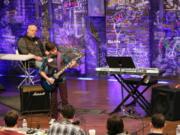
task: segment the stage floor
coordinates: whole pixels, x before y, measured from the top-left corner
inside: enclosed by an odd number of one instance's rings
[[[69,103],[73,105],[77,110],[76,116],[80,121],[83,128],[87,131],[90,129],[96,129],[97,135],[106,135],[106,120],[108,116],[108,113],[112,111],[120,102],[122,98],[121,87],[117,81],[113,79],[108,80],[106,79],[94,79],[80,78],[82,79],[68,78],[68,95]],[[138,135],[143,135],[148,133],[150,127],[149,122],[150,124],[150,116],[146,116],[145,112],[137,105],[134,110],[142,117],[137,118],[125,117],[123,118],[125,126],[125,128],[129,133],[133,133],[137,132]],[[0,97],[8,97],[8,100],[14,102],[19,96],[20,92],[17,88],[18,84],[22,78],[10,77],[4,76],[0,76],[0,82],[6,89],[0,93]],[[43,128],[48,128],[49,125],[48,122],[50,119],[48,113],[39,113],[37,114],[31,114],[21,115],[21,119],[20,119],[19,123],[21,123],[22,118],[26,117],[28,119],[28,123],[29,127],[33,127],[34,128],[38,127]],[[8,110],[13,109],[19,110],[20,106],[19,101],[18,101],[13,105],[6,106],[6,104],[0,104],[0,125],[3,126],[3,116]],[[169,135],[175,135],[175,132],[177,124],[180,124],[180,121],[168,121],[166,125],[165,132]],[[151,88],[145,93],[147,98],[150,102],[151,94]],[[173,83],[177,83],[174,80]],[[128,93],[124,93],[125,95]]]

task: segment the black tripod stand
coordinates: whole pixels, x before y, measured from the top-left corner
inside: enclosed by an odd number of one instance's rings
[[[113,76],[115,77],[122,87],[122,88],[128,92],[128,94],[121,102],[110,114],[112,114],[120,111],[121,109],[124,105],[127,100],[131,97],[139,104],[142,109],[144,109],[144,110],[148,115],[150,112],[150,104],[145,98],[143,95],[146,90],[147,92],[147,89],[153,84],[146,85],[148,86],[144,88],[143,91],[140,92],[139,89],[139,87],[143,85],[143,82],[144,84],[147,78],[146,76],[142,76],[144,77],[140,79],[137,84],[133,84],[133,85],[126,82],[126,81],[123,77],[122,75],[118,74],[114,74]],[[136,119],[138,117],[137,115]]]
[[[135,113],[134,109],[135,111],[134,107],[128,107],[132,105],[125,105],[125,103],[132,95],[129,94],[129,95],[125,97],[124,89],[122,85],[121,86],[121,96],[122,100],[120,104],[119,103],[118,108],[117,106],[115,110],[108,114],[110,114],[110,115],[117,112],[120,112],[121,117],[128,117],[133,118],[137,118],[140,116],[136,116]],[[118,77],[118,75],[114,74],[113,76],[117,79]],[[120,80],[118,78],[118,81],[121,81],[121,83],[124,83]]]

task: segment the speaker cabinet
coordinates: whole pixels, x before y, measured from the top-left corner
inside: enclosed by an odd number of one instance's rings
[[[27,113],[44,112],[48,112],[49,110],[50,104],[49,93],[46,93],[40,85],[37,85],[33,86],[22,86],[20,89],[20,93],[21,109],[21,113]]]
[[[160,113],[164,114],[167,120],[180,120],[180,109],[179,105],[180,101],[180,89],[173,88],[169,86],[158,86],[152,89],[151,105],[152,103],[152,114],[156,113]]]

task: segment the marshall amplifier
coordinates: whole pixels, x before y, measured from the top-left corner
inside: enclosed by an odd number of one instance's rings
[[[27,113],[45,112],[47,112],[49,111],[50,104],[50,100],[49,93],[46,93],[40,85],[36,85],[32,86],[22,86],[20,89],[20,96],[21,108],[21,112],[22,114]]]

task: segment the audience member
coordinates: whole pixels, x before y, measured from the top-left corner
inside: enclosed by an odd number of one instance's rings
[[[151,119],[151,126],[150,133],[147,135],[164,135],[163,130],[165,126],[165,118],[163,114],[157,113],[158,114],[154,114]]]
[[[125,135],[128,134],[124,132],[124,124],[122,119],[119,115],[115,114],[113,115],[111,115],[107,120],[107,134],[110,135]]]
[[[18,119],[19,117],[17,112],[15,111],[9,111],[9,113],[8,111],[4,117],[4,119],[6,127],[1,128],[0,131],[0,135],[23,135],[24,133],[19,130],[18,127]]]
[[[60,118],[61,120],[54,122],[50,127],[48,133],[48,135],[57,135],[55,134],[60,135],[85,135],[85,131],[78,125],[77,126],[76,121],[74,121],[75,112],[75,108],[71,105],[67,104],[62,107],[61,112],[60,110],[61,115],[59,115],[63,118]]]

